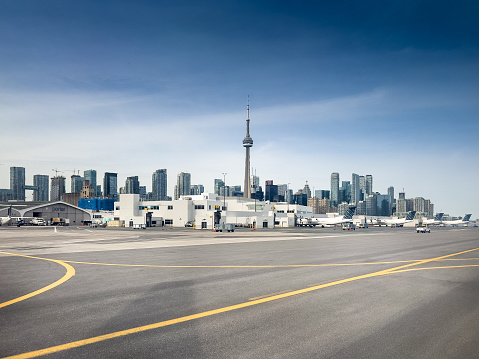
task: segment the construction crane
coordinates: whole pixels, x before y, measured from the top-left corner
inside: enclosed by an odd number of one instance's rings
[[[59,172],[61,173],[65,172],[60,170],[54,169],[51,170],[54,171],[55,171],[55,177],[57,177]]]

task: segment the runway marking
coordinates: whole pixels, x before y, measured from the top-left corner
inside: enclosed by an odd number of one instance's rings
[[[478,248],[468,250],[438,257],[427,259],[380,271],[348,278],[319,285],[272,296],[212,310],[151,324],[132,328],[103,335],[72,342],[43,349],[3,358],[4,359],[21,359],[32,358],[75,348],[111,339],[164,327],[210,316],[269,302],[306,293],[341,284],[378,276],[390,274],[403,269],[443,259],[478,250]]]
[[[62,261],[68,263],[94,265],[109,266],[141,267],[164,268],[237,268],[290,268],[313,267],[323,267],[346,266],[376,265],[385,264],[410,263],[419,262],[422,260],[414,260],[389,261],[377,262],[349,263],[339,263],[317,264],[306,264],[272,265],[159,265],[137,264],[129,264],[107,263],[92,262],[74,261],[64,260]],[[468,258],[464,259],[444,259],[444,261],[449,260],[459,261],[472,260],[479,260],[479,258]]]
[[[53,283],[33,292],[6,302],[0,303],[0,308],[2,308],[10,305],[30,298],[45,292],[58,286],[65,282],[75,275],[75,269],[70,265],[64,262],[64,261],[45,258],[37,257],[6,252],[0,251],[0,253],[16,256],[24,257],[28,258],[44,260],[54,262],[59,264],[66,268],[66,274],[61,278]]]
[[[63,262],[70,263],[91,265],[112,266],[137,267],[167,268],[236,268],[290,268],[313,267],[345,266],[375,265],[380,264],[388,264],[405,263],[418,262],[421,260],[397,261],[379,262],[357,263],[347,263],[315,264],[301,264],[279,265],[157,265],[127,264],[105,263],[90,262],[74,261],[63,260]]]
[[[478,267],[479,267],[479,265],[463,265],[459,266],[449,266],[433,267],[415,268],[403,270],[394,271],[394,273],[398,273],[412,271],[428,270],[437,269],[444,269],[459,268]]]

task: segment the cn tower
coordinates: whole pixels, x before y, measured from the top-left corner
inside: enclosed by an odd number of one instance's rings
[[[247,126],[246,135],[243,141],[243,146],[246,150],[245,165],[245,170],[244,189],[244,193],[243,198],[251,198],[251,194],[250,165],[250,149],[253,145],[253,140],[250,136],[249,129],[249,121],[250,123],[249,114],[249,97],[248,95],[247,114],[247,121],[246,119]]]

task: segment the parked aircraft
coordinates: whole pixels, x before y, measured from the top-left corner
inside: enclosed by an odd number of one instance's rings
[[[352,223],[352,218],[356,209],[355,205],[354,207],[350,207],[344,216],[339,216],[331,218],[311,218],[311,223],[314,227],[314,225],[319,225],[323,227],[326,225],[336,225],[346,223]]]
[[[424,224],[422,225],[436,225],[441,223],[441,219],[442,219],[444,213],[437,213],[434,219],[423,219],[422,223]]]
[[[410,211],[407,216],[407,217],[398,219],[400,218],[383,219],[383,223],[384,222],[386,226],[402,226],[406,223],[413,221],[416,211]]]
[[[0,225],[7,225],[11,223],[12,219],[11,215],[12,213],[12,207],[11,205],[8,209],[8,212],[6,217],[0,217]]]
[[[466,214],[463,219],[454,220],[448,221],[443,221],[440,223],[447,225],[457,226],[460,224],[466,224],[468,223],[470,218],[472,214]]]

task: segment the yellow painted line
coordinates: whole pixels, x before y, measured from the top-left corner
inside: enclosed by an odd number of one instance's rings
[[[436,269],[444,269],[459,268],[478,267],[479,267],[479,265],[462,265],[460,266],[444,266],[438,267],[440,266],[434,267],[415,268],[414,268],[402,270],[394,271],[394,273],[406,272],[411,271],[429,270]]]
[[[0,308],[2,308],[10,305],[30,298],[45,292],[60,285],[68,280],[75,275],[75,269],[70,265],[60,260],[56,260],[52,259],[37,257],[6,252],[0,251],[0,253],[16,256],[49,261],[57,263],[61,265],[67,269],[66,274],[61,278],[53,283],[33,292],[6,302],[0,303]]]
[[[431,262],[458,255],[478,250],[479,248],[473,249],[434,258],[422,260],[418,262],[408,264],[380,271],[358,276],[323,284],[315,287],[311,287],[263,298],[217,309],[203,312],[197,314],[185,316],[169,320],[132,328],[107,334],[64,344],[3,358],[4,359],[26,359],[54,353],[87,345],[132,334],[138,333],[189,321],[257,305],[293,296],[310,292],[329,287],[362,279],[389,274],[401,269]]]
[[[373,265],[384,264],[410,263],[415,262],[419,262],[420,260],[391,261],[383,262],[350,263],[342,263],[320,264],[302,264],[280,265],[153,265],[131,264],[102,263],[94,262],[90,262],[74,261],[62,260],[66,263],[83,264],[91,265],[112,266],[137,267],[166,268],[290,268],[313,267],[347,266]]]

